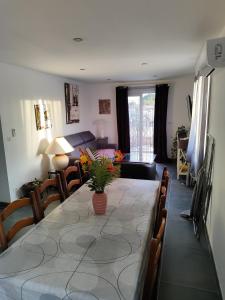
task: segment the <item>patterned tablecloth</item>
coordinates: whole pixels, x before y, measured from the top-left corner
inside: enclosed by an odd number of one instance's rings
[[[117,179],[106,190],[108,197],[108,203],[107,214],[103,216],[94,216],[91,199],[92,195],[85,184],[61,205],[56,208],[49,215],[17,241],[0,256],[0,300],[7,300],[37,300],[56,300],[60,299],[67,300],[88,300],[101,299],[114,300],[125,299],[129,300],[139,299],[142,286],[147,243],[152,231],[155,212],[155,204],[156,192],[159,185],[158,181],[126,179]]]

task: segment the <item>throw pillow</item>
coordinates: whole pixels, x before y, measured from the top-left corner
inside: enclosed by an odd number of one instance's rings
[[[115,153],[115,159],[113,159],[117,162],[119,162],[123,160],[124,156],[124,154],[120,151],[122,150],[116,150]]]

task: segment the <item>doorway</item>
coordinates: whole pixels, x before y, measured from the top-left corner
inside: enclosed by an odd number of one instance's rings
[[[154,158],[153,152],[154,130],[154,119],[155,97],[155,88],[151,87],[152,88],[130,88],[128,98],[129,115],[130,137],[130,159],[133,161],[137,161],[152,162]]]

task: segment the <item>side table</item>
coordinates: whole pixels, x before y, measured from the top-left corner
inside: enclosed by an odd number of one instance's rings
[[[108,137],[105,137],[101,138],[97,138],[96,140],[97,148],[101,148],[103,146],[108,144]]]

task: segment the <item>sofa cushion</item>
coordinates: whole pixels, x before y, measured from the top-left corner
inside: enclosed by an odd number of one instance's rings
[[[97,153],[99,156],[103,156],[111,159],[114,160],[115,154],[115,149],[99,149],[98,148]]]
[[[86,148],[95,149],[93,150],[97,149],[97,145],[96,141],[92,141],[82,144],[82,148],[83,146],[86,150]]]
[[[95,136],[89,131],[82,131],[84,132],[80,132],[79,134],[81,138],[83,141],[83,143],[87,143],[93,141],[95,141]]]
[[[65,139],[74,147],[78,146],[82,144],[83,144],[83,140],[80,135],[80,133],[75,133],[77,134],[73,134],[66,136],[65,135]]]

